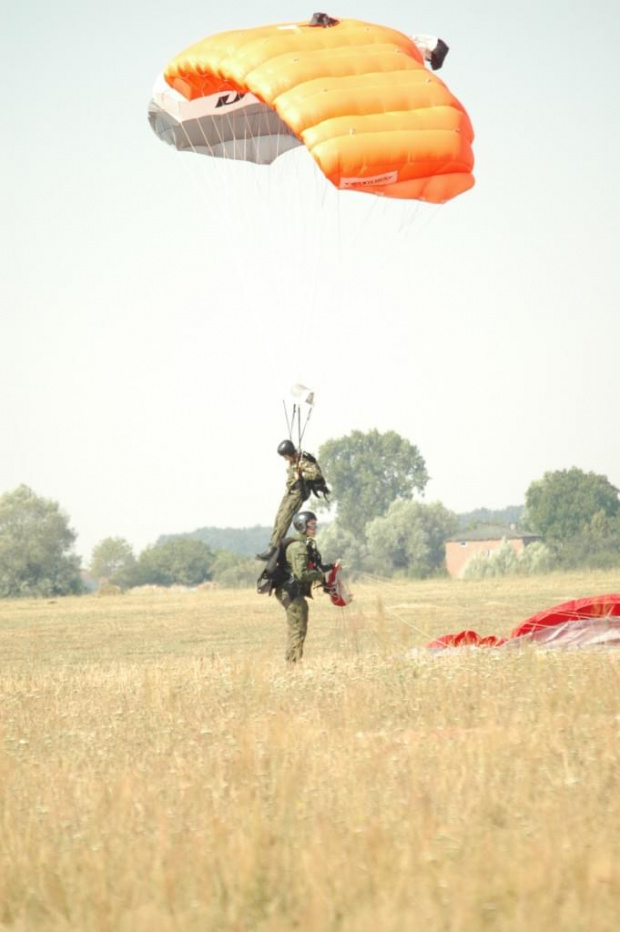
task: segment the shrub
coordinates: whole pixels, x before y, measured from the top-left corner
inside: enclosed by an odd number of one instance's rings
[[[214,562],[211,567],[211,577],[219,587],[237,589],[254,587],[261,570],[257,565],[256,561],[229,551],[218,551]]]
[[[476,554],[466,565],[463,574],[464,578],[476,579],[514,575],[531,575],[549,572],[555,567],[555,561],[553,555],[549,548],[540,542],[534,542],[517,554],[511,545],[504,539],[500,547],[488,555],[480,553]]]

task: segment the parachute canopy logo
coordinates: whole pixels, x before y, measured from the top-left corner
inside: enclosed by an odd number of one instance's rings
[[[227,107],[237,103],[243,100],[246,95],[242,93],[238,92],[235,94],[226,94],[218,97],[216,105],[216,109],[226,106]]]

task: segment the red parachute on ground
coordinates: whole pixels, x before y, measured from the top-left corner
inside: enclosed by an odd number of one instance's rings
[[[620,593],[593,596],[566,602],[540,612],[523,621],[507,638],[492,636],[484,637],[471,630],[464,630],[455,634],[446,634],[426,645],[428,649],[438,651],[465,646],[484,648],[509,648],[532,644],[552,648],[578,648],[588,646],[620,647]]]
[[[345,607],[351,602],[353,597],[341,576],[341,566],[338,561],[332,568],[326,579],[326,585],[332,604],[341,607]]]

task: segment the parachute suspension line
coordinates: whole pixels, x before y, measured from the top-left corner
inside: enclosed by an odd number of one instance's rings
[[[337,277],[337,285],[340,292],[338,302],[339,306],[349,307],[350,303],[346,298],[344,291],[345,282],[349,277],[349,268],[360,266],[360,255],[362,268],[366,268],[368,252],[369,232],[373,231],[374,220],[377,213],[381,218],[381,210],[379,205],[384,208],[386,199],[378,195],[370,196],[353,192],[342,192],[344,210],[343,215],[345,226],[345,232],[340,234],[341,255],[344,251],[344,263],[347,273]],[[348,327],[352,326],[350,319],[347,315],[346,322]],[[375,247],[373,237],[372,242],[373,256]],[[339,225],[341,218],[339,212]]]
[[[243,160],[246,161],[247,159],[247,119],[245,119],[245,113],[244,116],[244,121],[243,144]]]
[[[336,310],[342,303],[345,297],[344,292],[344,285],[345,279],[348,280],[348,276],[343,269],[343,239],[342,224],[343,220],[342,213],[342,194],[347,192],[343,192],[335,191],[336,211],[336,236],[337,238],[335,251],[337,258],[338,273],[336,276],[336,286],[331,299],[333,306],[329,309],[331,314],[335,314]]]
[[[186,174],[191,178],[191,181],[197,191],[201,201],[212,209],[212,205],[206,195],[204,186],[200,184],[195,175],[190,169],[190,163],[181,157],[180,161]],[[220,169],[219,162],[201,124],[197,121],[206,146],[209,150],[212,165],[216,167],[216,172],[219,176]],[[199,154],[193,143],[184,123],[181,121],[181,126],[188,144],[194,155],[198,156]],[[196,164],[200,166],[201,162]]]
[[[299,337],[302,347],[308,338],[311,325],[317,332],[327,329],[326,315],[324,304],[328,299],[328,292],[324,285],[327,278],[331,288],[337,288],[341,275],[338,275],[335,282],[331,279],[334,251],[330,249],[333,224],[325,214],[331,204],[330,198],[335,197],[338,207],[339,195],[329,181],[321,176],[318,168],[313,159],[314,186],[315,194],[312,200],[312,209],[305,208],[303,212],[305,221],[301,227],[304,240],[305,267],[312,270],[311,285],[307,294],[307,302],[302,312]],[[338,239],[340,243],[340,217],[338,211]],[[317,376],[313,372],[313,380]]]
[[[303,439],[311,417],[313,409],[313,407],[310,407],[306,416],[305,422],[302,430],[300,430],[299,440],[299,444],[298,448],[301,452],[302,447]]]
[[[408,236],[407,235],[416,221],[420,210],[420,205],[416,202],[410,213],[401,213],[398,229],[398,235]]]
[[[262,227],[260,234],[263,241],[272,243],[272,247],[269,251],[271,270],[271,281],[267,282],[272,291],[277,291],[277,287],[281,280],[281,269],[279,259],[279,248],[273,248],[278,235],[282,235],[277,218],[281,215],[279,186],[270,172],[262,173],[261,154],[260,150],[262,139],[260,132],[255,138],[247,116],[244,112],[244,118],[249,129],[252,140],[256,142],[256,170],[260,173],[262,190],[261,202],[264,206],[260,220]],[[271,160],[273,164],[278,159],[280,134],[278,133],[275,158]],[[272,164],[266,167],[273,168]],[[262,184],[263,177],[266,183]]]
[[[401,222],[398,233],[404,233],[404,238],[407,242],[420,237],[435,220],[438,216],[444,204],[423,205],[422,203],[416,202],[415,208],[410,215],[406,215],[405,220]]]
[[[213,160],[213,165],[217,165],[218,160],[199,120],[198,119],[197,123],[203,138],[206,146],[209,150],[210,156]],[[185,126],[185,122],[181,122],[181,126],[191,150],[196,156],[198,153]],[[189,164],[183,160],[183,165],[189,175]],[[204,191],[201,190],[202,199],[206,201],[204,194]],[[200,184],[196,186],[200,188]]]
[[[278,182],[278,169],[272,164],[260,165],[260,151],[262,140],[260,134],[257,138],[257,157],[259,163],[256,167],[260,179],[261,195],[257,211],[256,223],[259,228],[257,232],[260,241],[268,246],[263,252],[262,258],[263,272],[263,286],[271,296],[271,300],[281,306],[285,304],[285,296],[293,290],[283,286],[283,269],[288,270],[289,263],[282,261],[282,210],[280,205],[281,197],[280,186]],[[278,342],[277,353],[283,348],[285,357],[291,355],[289,346],[281,347],[280,342],[283,328],[276,328]]]
[[[341,309],[349,306],[347,284],[350,280],[346,266],[348,230],[346,222],[351,198],[355,199],[355,194],[337,189],[330,181],[322,176],[317,165],[313,163],[316,195],[314,217],[315,228],[308,247],[308,255],[313,254],[314,261],[312,266],[316,271],[313,277],[311,296],[311,313],[305,321],[304,337],[307,337],[310,325],[315,332],[328,331],[330,318],[336,322],[342,318]]]
[[[294,437],[292,436],[293,432],[292,423],[289,418],[287,406],[285,401],[283,399],[283,404],[285,416],[286,421],[287,425],[288,436],[292,443]]]
[[[244,139],[249,139],[252,145],[252,150],[253,159],[247,160],[254,163],[253,175],[255,194],[261,193],[257,200],[261,208],[257,211],[258,215],[257,220],[259,224],[258,235],[261,240],[266,240],[268,232],[266,222],[270,221],[271,196],[275,186],[269,172],[265,170],[271,166],[264,166],[261,161],[261,152],[262,136],[259,130],[256,136],[252,128],[252,124],[245,109],[242,112],[244,123]],[[276,277],[277,261],[277,250],[270,250],[273,271],[273,281]],[[244,156],[248,151],[244,148]],[[243,205],[240,205],[242,210],[243,217]]]
[[[187,141],[194,154],[198,154],[196,149],[186,128],[185,122],[181,120],[180,125],[183,131]],[[197,121],[204,139],[205,143],[208,148],[210,152],[210,156],[214,156],[213,150],[209,142],[199,121]]]
[[[242,112],[244,123],[244,161],[247,161],[247,143],[248,137],[253,143],[255,140],[252,128],[246,111],[243,107]],[[260,136],[259,134],[256,150],[257,159],[260,155]]]
[[[392,615],[402,624],[419,634],[426,639],[430,637],[430,632],[426,631],[409,621],[394,608],[386,607],[384,610],[387,615]]]
[[[373,594],[381,599],[387,590],[392,589],[394,596],[402,594],[402,588],[390,578],[368,573],[363,573],[357,577],[361,583],[372,587]],[[386,615],[392,615],[400,622],[426,639],[432,637],[431,632],[423,629],[405,618],[399,611],[409,606],[397,604],[393,606],[386,605],[384,609]]]
[[[295,432],[296,421],[298,413],[298,406],[296,402],[292,404],[291,416],[289,417],[286,401],[283,401],[288,430],[288,435],[291,443],[295,444],[294,432]]]
[[[229,154],[228,146],[224,144],[220,136],[224,150],[224,158],[229,159],[236,160],[236,146],[237,142],[229,113],[226,111],[222,114],[222,118],[227,124],[230,138],[232,139],[232,155]],[[215,121],[216,129],[217,127],[217,121]]]
[[[212,173],[218,176],[217,189],[223,190],[223,179],[222,177],[224,169],[220,163],[220,159],[216,156],[203,127],[199,119],[197,123],[205,144],[209,151],[211,160],[209,165],[204,167],[207,169],[204,173],[208,179]],[[228,227],[229,238],[232,238],[233,232],[232,223],[227,211],[223,211],[222,216],[225,223]],[[199,154],[192,142],[183,123],[181,123],[184,133],[193,153],[197,155]],[[216,122],[215,126],[219,140],[223,150],[223,159],[227,158],[222,137]],[[204,191],[201,191],[202,199],[213,209],[213,203],[207,200]],[[190,167],[184,163],[188,169]]]
[[[237,136],[233,129],[232,119],[230,115],[227,114],[227,121],[230,128],[233,139],[233,159],[236,160],[237,158]]]
[[[280,148],[282,136],[283,135],[278,129],[276,136],[276,153],[274,161],[276,161],[280,155]]]
[[[199,119],[197,123],[206,147],[209,151],[209,157],[203,160],[209,164],[204,165],[202,159],[198,159],[196,167],[204,169],[200,174],[203,184],[190,169],[189,162],[181,158],[185,173],[190,176],[202,202],[212,211],[215,203],[219,221],[223,228],[225,241],[231,249],[235,243],[236,231],[233,224],[232,217],[238,215],[238,209],[231,211],[222,204],[221,198],[224,191],[231,192],[238,202],[239,196],[235,186],[227,183],[226,174],[229,170],[225,164],[229,157],[226,153],[222,136],[216,122],[215,127],[223,152],[223,159],[218,159]],[[256,298],[250,291],[247,277],[242,275],[242,289],[245,294],[248,305]],[[181,125],[188,144],[194,155],[199,156],[200,154],[193,143],[183,121]]]
[[[290,418],[286,402],[284,399],[283,404],[289,439],[295,444],[299,452],[301,452],[304,437],[313,409],[310,405],[302,425],[302,414],[301,410],[302,406],[296,402],[293,403]],[[297,436],[293,437],[296,431]]]
[[[367,229],[371,229],[370,221],[374,219],[374,215],[377,210],[379,204],[385,200],[379,196],[367,197],[370,203],[364,202],[366,205],[364,215],[361,220],[355,223],[352,237],[348,241],[348,250],[350,254],[354,254],[362,236],[363,231]]]

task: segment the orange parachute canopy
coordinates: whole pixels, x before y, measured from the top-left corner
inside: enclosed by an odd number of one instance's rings
[[[473,187],[472,127],[466,111],[441,80],[425,67],[423,56],[412,39],[390,28],[354,20],[340,20],[323,29],[306,23],[279,24],[212,35],[182,52],[170,61],[155,87],[149,109],[150,124],[161,139],[181,150],[189,150],[212,156],[268,164],[293,147],[304,144],[325,176],[337,187],[393,197],[443,203]]]
[[[426,645],[429,649],[436,650],[466,646],[473,647],[518,647],[530,642],[548,648],[596,646],[620,647],[620,593],[612,593],[568,601],[537,613],[524,621],[506,638],[491,636],[483,637],[474,631],[466,630],[453,634],[447,634]]]

